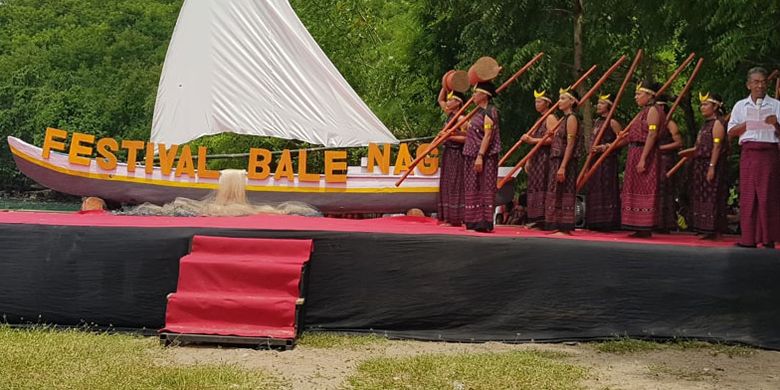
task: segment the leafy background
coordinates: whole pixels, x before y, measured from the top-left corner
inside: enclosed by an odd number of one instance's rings
[[[745,70],[758,64],[774,70],[780,63],[780,1],[718,0],[701,1],[553,0],[549,1],[373,0],[291,0],[292,5],[308,29],[357,92],[399,139],[435,134],[443,119],[435,103],[442,73],[453,68],[466,69],[478,56],[492,55],[505,67],[507,76],[539,51],[547,53],[543,61],[496,101],[502,111],[502,139],[508,148],[534,120],[532,88],[554,91],[570,83],[582,69],[598,63],[602,71],[622,54],[632,55],[640,47],[647,52],[638,77],[664,78],[691,51],[707,59],[693,90],[718,91],[730,105],[745,95]],[[124,139],[148,139],[157,86],[167,47],[182,0],[0,0],[0,136],[13,135],[40,146],[46,126]],[[241,153],[253,146],[275,149],[304,146],[300,142],[225,134],[196,141],[209,147],[211,153]],[[6,145],[0,149],[0,190],[26,190],[32,185],[16,169]],[[685,98],[677,119],[690,145],[701,121],[697,113],[697,103]],[[636,111],[629,92],[621,105],[618,116],[625,122]],[[244,160],[214,160],[214,168],[244,165]],[[617,75],[602,90],[616,90],[623,75]],[[353,161],[365,152],[358,148],[350,153]],[[738,160],[732,155],[732,170]],[[673,88],[679,91],[684,79]]]

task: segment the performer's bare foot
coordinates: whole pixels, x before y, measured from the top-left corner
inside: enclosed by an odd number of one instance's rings
[[[445,222],[443,223],[441,223],[440,226],[447,227],[452,227],[453,225],[449,223]]]
[[[652,233],[649,231],[635,231],[635,232],[629,235],[629,237],[634,238],[650,238],[652,237]]]
[[[552,235],[557,236],[571,236],[571,232],[569,231],[560,231],[560,230],[552,233]]]

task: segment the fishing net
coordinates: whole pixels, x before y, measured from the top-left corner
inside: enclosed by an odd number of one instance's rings
[[[243,216],[261,214],[294,215],[307,216],[323,216],[320,212],[312,206],[302,202],[289,201],[276,204],[254,204],[248,201],[246,194],[246,172],[242,170],[222,170],[220,176],[218,189],[201,200],[197,200],[180,197],[171,202],[161,206],[156,204],[146,203],[126,209],[117,213],[125,215],[158,216]]]

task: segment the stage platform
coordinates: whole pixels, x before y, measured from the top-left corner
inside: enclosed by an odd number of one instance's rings
[[[558,237],[520,227],[500,227],[492,234],[467,232],[461,228],[441,227],[428,218],[403,217],[360,220],[282,216],[206,218],[117,216],[109,214],[0,212],[0,316],[11,325],[37,323],[155,330],[163,326],[167,294],[176,290],[179,259],[187,253],[193,235],[314,239],[314,250],[311,260],[303,323],[305,329],[381,333],[394,337],[432,340],[509,342],[583,340],[622,336],[663,338],[682,337],[745,343],[780,350],[780,250],[734,248],[735,237],[714,244],[686,234],[658,235],[652,239],[629,239],[626,233],[599,233],[578,230],[572,237]]]

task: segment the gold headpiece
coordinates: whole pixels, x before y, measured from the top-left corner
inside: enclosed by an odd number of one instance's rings
[[[640,84],[638,84],[636,88],[636,91],[639,92],[645,92],[650,94],[654,96],[658,93],[657,92],[649,88],[644,87]]]
[[[646,92],[654,96],[657,92],[649,88],[643,87],[642,84],[640,84],[636,86],[636,91],[639,92]]]
[[[559,89],[559,95],[562,96],[566,95],[576,102],[575,103],[579,104],[579,100],[571,93],[571,86],[568,87]]]
[[[534,96],[535,100],[545,100],[551,103],[552,103],[552,99],[547,96],[546,95],[546,90],[540,92],[536,92],[538,91],[534,89]]]
[[[723,104],[723,103],[715,99],[710,96],[709,92],[705,95],[703,95],[700,91],[699,93],[699,97],[700,103],[709,102],[714,104],[719,107]]]
[[[611,94],[608,94],[604,95],[599,95],[598,101],[604,101],[610,104],[611,106],[613,103],[613,101],[611,99]]]

